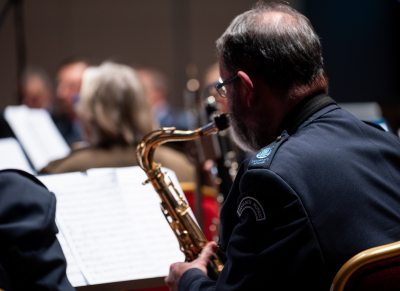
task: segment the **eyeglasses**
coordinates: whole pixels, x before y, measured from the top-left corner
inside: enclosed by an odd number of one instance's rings
[[[238,78],[238,74],[237,73],[235,74],[224,81],[216,85],[215,84],[215,89],[216,89],[220,96],[225,98],[226,96],[226,90],[225,86],[233,81],[237,78]]]

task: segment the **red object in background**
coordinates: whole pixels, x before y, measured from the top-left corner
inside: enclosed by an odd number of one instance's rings
[[[214,223],[215,221],[219,222],[219,209],[218,204],[216,200],[216,193],[215,189],[207,186],[202,186],[202,199],[203,219],[203,223],[204,227],[203,232],[206,237],[207,241],[212,241],[214,236],[218,235],[218,226]],[[195,209],[195,204],[194,193],[196,186],[194,183],[181,183],[182,190],[183,190],[188,202],[194,213],[196,216]]]
[[[400,282],[399,278],[400,272],[400,256],[394,258],[390,258],[380,261],[368,264],[356,271],[350,278],[344,289],[346,291],[365,291],[388,290],[400,290]]]

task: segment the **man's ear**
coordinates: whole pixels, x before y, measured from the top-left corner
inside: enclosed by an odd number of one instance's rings
[[[248,107],[249,108],[251,108],[253,104],[254,98],[254,88],[253,83],[250,78],[245,72],[241,71],[239,71],[238,74],[239,77],[243,86],[244,96],[246,100],[245,100]]]

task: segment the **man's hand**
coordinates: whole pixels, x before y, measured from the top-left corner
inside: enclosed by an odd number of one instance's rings
[[[217,244],[214,242],[209,242],[204,248],[197,259],[191,262],[183,262],[175,263],[170,266],[170,270],[169,275],[165,278],[165,282],[167,286],[169,286],[171,291],[177,291],[180,279],[183,274],[189,269],[193,268],[197,268],[207,274],[207,264],[209,260],[217,248]]]

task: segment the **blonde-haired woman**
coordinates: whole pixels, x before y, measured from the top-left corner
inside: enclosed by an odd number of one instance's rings
[[[86,69],[83,76],[80,97],[77,106],[77,115],[83,129],[84,139],[89,143],[90,147],[73,152],[66,158],[54,161],[44,168],[40,173],[60,173],[80,171],[85,171],[91,168],[137,166],[135,151],[136,146],[146,134],[155,129],[157,125],[152,116],[149,103],[144,89],[135,71],[128,66],[107,62],[98,67],[90,67]],[[155,153],[155,161],[160,163],[165,167],[173,169],[181,182],[194,181],[195,170],[183,154],[167,147],[160,146]]]

